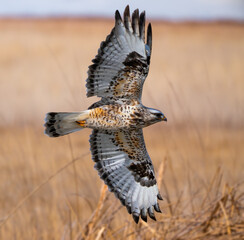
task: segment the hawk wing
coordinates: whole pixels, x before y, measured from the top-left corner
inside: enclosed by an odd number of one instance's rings
[[[149,69],[150,60],[152,45],[152,37],[151,24],[148,25],[147,32],[147,42],[145,45],[145,12],[141,12],[140,17],[138,9],[134,11],[131,23],[129,7],[128,5],[124,12],[124,20],[123,22],[118,9],[115,14],[115,26],[104,42],[102,42],[96,58],[92,60],[93,64],[89,67],[87,83],[86,85],[87,89],[87,97],[96,96],[104,98],[111,98],[136,99],[140,100],[141,98],[143,84],[147,76]]]
[[[100,178],[104,180],[105,184],[108,185],[110,191],[114,192],[116,197],[126,206],[129,213],[133,215],[134,220],[138,222],[140,216],[145,221],[147,221],[147,212],[152,219],[156,220],[154,214],[153,207],[156,211],[161,212],[156,198],[162,199],[159,193],[152,163],[146,149],[143,137],[142,129],[137,130],[123,131],[111,131],[93,130],[93,131],[90,137],[90,143],[93,161],[95,162],[95,167],[98,171]]]

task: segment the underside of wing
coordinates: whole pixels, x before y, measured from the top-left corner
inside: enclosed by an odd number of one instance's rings
[[[161,212],[156,198],[162,199],[159,193],[155,177],[153,166],[145,147],[142,130],[141,130],[125,131],[114,131],[116,132],[106,131],[94,130],[90,138],[92,157],[95,163],[95,168],[97,169],[100,176],[108,186],[110,191],[114,192],[115,196],[120,200],[122,204],[126,206],[129,213],[133,215],[133,219],[138,222],[140,216],[145,221],[147,221],[147,214],[156,221],[153,208],[158,212]]]
[[[87,97],[96,96],[106,98],[121,98],[128,99],[135,98],[140,99],[142,91],[143,84],[148,73],[149,68],[152,44],[152,36],[151,25],[149,24],[147,32],[147,42],[145,45],[145,12],[143,12],[139,15],[138,9],[134,11],[131,22],[129,7],[128,5],[124,12],[124,22],[117,10],[115,14],[115,26],[104,42],[102,42],[97,55],[93,60],[93,64],[89,67],[87,83],[86,85],[87,89]]]

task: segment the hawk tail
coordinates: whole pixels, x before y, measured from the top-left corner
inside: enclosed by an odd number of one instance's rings
[[[85,126],[85,121],[89,116],[89,111],[83,111],[81,112],[73,112],[69,113],[65,112],[61,112],[57,113],[58,112],[53,112],[47,113],[44,126],[45,126],[45,134],[46,134],[50,137],[57,137],[65,135],[83,129]]]

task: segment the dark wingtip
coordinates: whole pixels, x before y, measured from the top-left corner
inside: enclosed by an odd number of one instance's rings
[[[140,36],[144,42],[145,40],[145,11],[143,11],[140,15],[139,24],[139,28]]]
[[[150,215],[152,216],[148,215],[151,216],[149,217],[155,221],[157,221],[154,215]]]
[[[145,11],[143,11],[142,13],[141,11],[140,17],[140,21],[145,21]]]
[[[150,50],[151,53],[152,49],[152,30],[151,23],[148,24],[147,33],[147,45],[149,46]]]
[[[147,222],[147,209],[143,208],[142,210],[141,208],[141,219],[146,222]]]
[[[162,212],[157,202],[154,206],[155,211],[161,213],[162,213]]]
[[[131,207],[127,205],[126,206],[127,210],[129,214],[133,213],[131,211]]]
[[[116,23],[118,21],[122,21],[122,19],[120,14],[118,10],[117,9],[115,13],[115,17]]]
[[[134,11],[132,15],[132,24],[133,32],[134,34],[138,34],[139,36],[139,25],[138,27],[139,21],[139,9],[138,9],[134,10]]]
[[[136,215],[132,215],[134,220],[137,225],[139,221],[139,216]]]
[[[146,222],[147,222],[147,216],[141,215],[141,219]]]
[[[140,15],[140,24],[144,22],[145,24],[145,11],[143,11]]]
[[[127,5],[124,11],[124,19],[126,17],[130,17],[130,10],[129,5]]]
[[[155,221],[156,221],[156,220],[152,207],[149,207],[148,210],[149,217]]]
[[[124,24],[127,30],[131,29],[130,28],[130,12],[129,5],[127,5],[124,11]]]
[[[157,195],[157,197],[159,200],[163,200],[162,196],[161,196],[159,192]]]
[[[133,15],[139,19],[139,9],[138,8],[134,10]]]
[[[150,22],[148,25],[148,32],[149,30],[151,34],[152,33],[152,29],[151,24]]]

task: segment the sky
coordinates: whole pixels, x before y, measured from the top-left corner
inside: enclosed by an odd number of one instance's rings
[[[170,20],[176,21],[181,20],[233,20],[244,21],[244,0],[136,0],[126,0],[128,1],[120,0],[0,0],[0,17],[49,17],[53,16],[58,17],[67,17],[71,16],[78,17],[112,17],[116,9],[120,10],[122,12],[127,4],[129,4],[131,9],[139,8],[139,10],[146,10],[147,16],[151,18]]]

